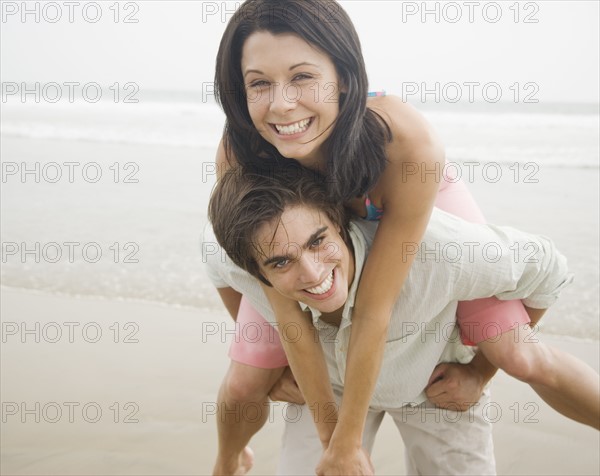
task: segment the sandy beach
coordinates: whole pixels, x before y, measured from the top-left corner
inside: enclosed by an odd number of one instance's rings
[[[210,473],[216,448],[214,405],[219,382],[228,364],[226,355],[227,343],[218,335],[211,335],[203,312],[144,303],[65,297],[2,288],[2,299],[2,474],[11,475],[151,475],[204,475]],[[598,452],[600,441],[598,432],[570,421],[552,411],[529,387],[503,375],[497,375],[492,386],[494,407],[499,413],[489,412],[494,424],[495,451],[500,475],[550,475],[598,474],[600,467]],[[257,463],[251,474],[274,474],[283,425],[284,405],[279,403],[272,409],[273,419],[252,441]],[[377,474],[404,474],[400,438],[391,420],[386,419],[378,435],[373,457]],[[599,343],[544,336],[545,341],[572,353],[598,369]],[[222,312],[211,315],[213,321],[227,323],[229,318]]]

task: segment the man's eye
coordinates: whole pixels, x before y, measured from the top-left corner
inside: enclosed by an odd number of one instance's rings
[[[288,259],[282,259],[273,263],[273,268],[280,269],[284,267],[288,264],[290,260]]]

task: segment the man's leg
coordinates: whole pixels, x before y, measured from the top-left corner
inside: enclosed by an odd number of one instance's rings
[[[307,405],[302,405],[290,404],[290,408],[284,413],[287,417],[285,421],[285,427],[282,439],[279,461],[276,475],[294,476],[315,475],[315,469],[322,454],[323,450],[320,440],[318,436],[311,412]]]
[[[286,420],[279,462],[276,475],[295,476],[314,475],[318,463],[323,453],[323,448],[317,433],[312,414],[307,405],[289,405],[297,408],[293,411],[284,412],[289,416],[294,415]],[[371,454],[376,435],[385,413],[381,411],[369,411],[365,425],[363,436],[363,447]],[[336,395],[339,403],[339,394]]]
[[[399,410],[389,411],[401,433],[406,449],[407,475],[495,475],[496,471],[492,437],[492,424],[484,418],[483,407],[491,400],[487,389],[478,403],[467,412],[460,412],[436,407],[428,401],[416,407],[404,407]]]

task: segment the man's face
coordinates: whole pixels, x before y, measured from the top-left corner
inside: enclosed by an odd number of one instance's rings
[[[354,275],[354,260],[337,227],[329,219],[325,213],[306,206],[299,205],[285,209],[279,220],[263,224],[259,229],[256,236],[256,242],[262,253],[257,258],[261,272],[277,291],[288,298],[302,302],[324,313],[333,312],[344,306],[348,296],[348,290]]]

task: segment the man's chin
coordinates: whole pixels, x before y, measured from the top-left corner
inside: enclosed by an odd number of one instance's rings
[[[344,306],[345,300],[340,303],[340,299],[331,299],[324,302],[320,302],[311,304],[308,304],[315,309],[316,309],[322,313],[326,313],[330,314],[340,310]]]

